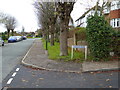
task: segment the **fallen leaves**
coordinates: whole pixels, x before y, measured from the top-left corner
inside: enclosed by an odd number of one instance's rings
[[[39,85],[36,85],[37,88]]]
[[[39,78],[39,80],[43,80],[45,78]]]
[[[110,75],[112,76],[114,74],[111,73]]]
[[[112,86],[109,86],[109,88],[112,88]]]
[[[95,72],[90,72],[92,74]]]
[[[28,82],[28,81],[22,78],[22,82]]]
[[[106,79],[106,82],[110,81],[110,79]]]

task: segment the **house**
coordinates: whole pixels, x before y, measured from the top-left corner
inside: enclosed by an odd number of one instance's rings
[[[104,9],[103,13],[105,17],[105,19],[109,22],[111,26],[117,30],[120,30],[120,1],[119,1],[115,0],[117,1],[112,1],[108,7],[107,5]],[[95,5],[92,9],[91,7],[91,10],[89,10],[86,12],[78,19],[75,21],[79,24],[76,25],[79,27],[86,27],[87,25],[86,21],[87,23],[87,17],[90,15],[94,15],[95,9]],[[98,15],[100,12],[100,8],[99,6],[97,13],[98,11]]]
[[[93,15],[94,15],[96,6],[95,6],[91,8],[87,11],[81,16],[76,20],[77,24],[77,27],[86,27],[87,25],[87,17]],[[100,15],[100,11],[101,7],[99,5],[98,7],[98,12],[97,10],[98,15]]]
[[[116,30],[120,30],[120,1],[112,1],[109,7],[105,7],[104,9],[104,13],[105,17],[112,27],[116,29]]]

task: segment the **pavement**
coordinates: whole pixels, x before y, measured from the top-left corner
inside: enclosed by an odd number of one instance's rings
[[[86,72],[101,71],[119,70],[120,70],[119,65],[120,61],[115,60],[113,61],[96,62],[89,62],[85,61],[82,63],[69,62],[65,62],[61,60],[60,61],[56,60],[52,60],[48,59],[48,55],[47,51],[43,49],[42,40],[38,39],[36,39],[31,47],[22,60],[21,63],[26,66],[39,69],[44,70],[55,71],[70,72],[79,73]]]

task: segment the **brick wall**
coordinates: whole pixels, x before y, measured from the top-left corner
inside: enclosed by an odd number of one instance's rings
[[[120,18],[120,9],[116,10],[110,11],[110,19],[116,18]]]

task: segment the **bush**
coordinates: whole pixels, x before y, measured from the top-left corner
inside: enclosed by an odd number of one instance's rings
[[[84,27],[80,28],[79,29],[75,34],[76,34],[76,37],[77,41],[81,41],[86,40],[86,28],[82,28]]]
[[[88,18],[87,23],[86,33],[87,35],[87,41],[89,46],[90,52],[94,58],[95,61],[98,61],[107,59],[108,56],[109,58],[109,53],[111,49],[110,47],[112,36],[111,38],[113,30],[111,26],[107,23],[107,20],[106,22],[103,16],[94,15],[96,16],[92,16]]]
[[[6,33],[2,33],[2,38],[3,40],[7,40],[7,38],[5,34]]]
[[[114,32],[112,37],[112,41],[111,46],[112,50],[115,54],[116,55],[120,56],[120,31],[116,32]]]

